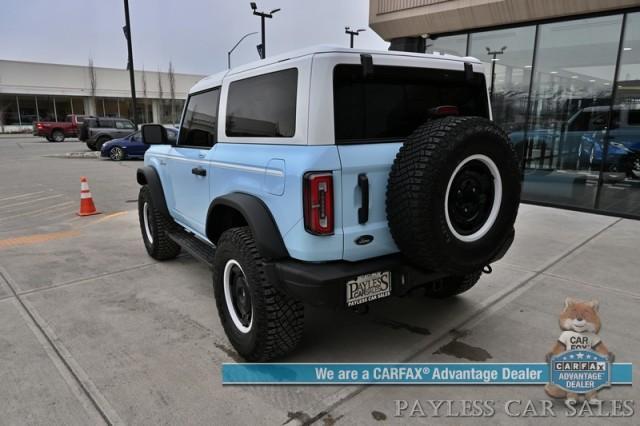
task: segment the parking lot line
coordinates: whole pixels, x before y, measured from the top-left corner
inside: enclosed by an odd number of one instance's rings
[[[8,207],[22,206],[23,205],[46,200],[54,198],[58,198],[64,196],[61,194],[57,194],[49,196],[43,197],[42,197],[16,203],[0,206],[0,209],[4,209]]]
[[[28,197],[33,195],[37,195],[45,192],[47,191],[39,191],[37,192],[29,193],[12,196],[7,197],[3,198],[0,198],[0,201],[6,201],[15,199],[19,199]]]
[[[80,232],[76,230],[70,230],[68,231],[61,231],[49,233],[37,234],[11,238],[0,240],[0,249],[4,249],[19,246],[36,244],[59,239],[74,237],[80,235]]]

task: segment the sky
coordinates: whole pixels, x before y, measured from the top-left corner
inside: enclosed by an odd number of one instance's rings
[[[171,60],[177,73],[212,74],[227,68],[227,52],[244,34],[255,31],[259,33],[245,39],[232,54],[232,67],[259,59],[256,46],[260,41],[260,18],[252,15],[249,0],[129,0],[134,60],[135,69],[157,70],[166,71]],[[2,0],[0,11],[0,59],[85,65],[91,56],[96,66],[126,69],[127,56],[126,43],[122,29],[125,22],[123,0]],[[368,29],[356,39],[356,47],[387,50],[388,44],[368,27],[369,0],[257,0],[258,11],[266,11],[281,8],[266,24],[267,56],[316,44],[333,44],[348,46],[349,38],[344,32],[344,26]]]

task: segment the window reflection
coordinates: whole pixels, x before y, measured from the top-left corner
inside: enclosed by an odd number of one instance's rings
[[[484,64],[486,77],[492,96],[492,105],[493,119],[510,134],[512,141],[520,146],[524,138],[526,122],[527,102],[532,69],[535,26],[477,33],[471,35],[469,55],[481,60]]]
[[[622,46],[620,46],[620,62],[614,96],[610,127],[604,145],[602,138],[593,137],[584,148],[589,149],[593,160],[592,168],[601,166],[605,171],[599,196],[597,208],[613,212],[640,215],[640,13],[627,14]]]
[[[530,117],[525,141],[525,175],[524,190],[526,198],[536,201],[553,202],[593,209],[599,174],[598,162],[601,158],[602,144],[606,135],[607,121],[622,21],[622,15],[604,17],[540,25],[538,32],[538,45],[529,111]]]
[[[432,53],[449,54],[459,56],[466,56],[467,44],[467,35],[465,34],[460,35],[440,37],[433,39],[428,38],[426,41],[426,53]]]

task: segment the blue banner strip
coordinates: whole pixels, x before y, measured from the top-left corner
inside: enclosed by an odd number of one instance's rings
[[[453,385],[457,384],[490,385],[502,384],[509,385],[539,385],[549,382],[549,364],[544,363],[387,363],[279,363],[224,363],[222,370],[222,384],[229,384],[405,384]],[[611,383],[617,385],[632,385],[632,363],[612,363],[611,368]]]

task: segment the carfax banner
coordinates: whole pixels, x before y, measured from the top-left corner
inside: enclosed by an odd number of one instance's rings
[[[600,388],[603,384],[632,385],[632,363],[601,363],[599,359],[592,362],[573,362],[559,361],[555,363],[384,363],[377,364],[365,363],[253,363],[223,363],[222,374],[223,384],[352,384],[409,384],[432,385],[459,384],[482,385],[537,385],[562,381],[562,387],[572,389],[577,392]]]

